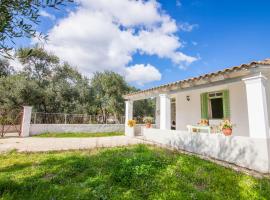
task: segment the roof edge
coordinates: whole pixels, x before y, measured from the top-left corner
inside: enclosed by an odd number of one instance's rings
[[[206,78],[210,78],[215,76],[229,74],[233,72],[247,70],[253,68],[258,66],[256,65],[270,65],[270,58],[260,61],[254,61],[247,64],[241,64],[241,65],[228,68],[211,73],[204,74],[199,76],[181,80],[166,84],[165,84],[151,88],[135,92],[124,95],[123,94],[124,99],[129,99],[135,96],[148,92],[155,91],[161,89],[165,89],[163,88],[170,87],[176,85],[182,84],[182,83],[198,81]]]

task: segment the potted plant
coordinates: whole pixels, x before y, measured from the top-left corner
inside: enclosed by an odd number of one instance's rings
[[[199,123],[197,124],[200,126],[209,126],[209,120],[207,119],[201,119]]]
[[[220,126],[220,128],[225,136],[230,136],[232,133],[232,122],[231,124],[230,120],[223,120]]]
[[[145,117],[144,116],[143,121],[145,124],[146,128],[151,128],[153,121],[153,117],[147,116],[149,117]]]
[[[126,124],[130,127],[135,127],[136,123],[136,121],[134,120],[128,120],[128,124]]]

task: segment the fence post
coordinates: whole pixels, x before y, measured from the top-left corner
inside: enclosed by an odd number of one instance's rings
[[[64,115],[65,124],[67,124],[67,114]]]
[[[32,107],[30,106],[24,106],[23,109],[23,115],[21,129],[21,137],[28,137],[30,134],[30,125],[31,121]]]

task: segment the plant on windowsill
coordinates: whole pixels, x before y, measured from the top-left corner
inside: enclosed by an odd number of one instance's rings
[[[136,123],[136,121],[134,120],[128,120],[128,124],[127,122],[128,127],[135,127]]]
[[[145,117],[144,116],[143,121],[145,124],[146,128],[151,128],[153,121],[153,117],[147,116],[149,117]]]
[[[231,120],[225,119],[227,120],[223,120],[220,125],[220,128],[225,136],[228,136],[232,135],[232,126],[233,126],[231,122],[229,121]]]

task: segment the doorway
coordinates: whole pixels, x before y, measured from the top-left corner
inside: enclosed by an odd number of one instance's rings
[[[176,98],[171,98],[171,130],[176,130]]]

